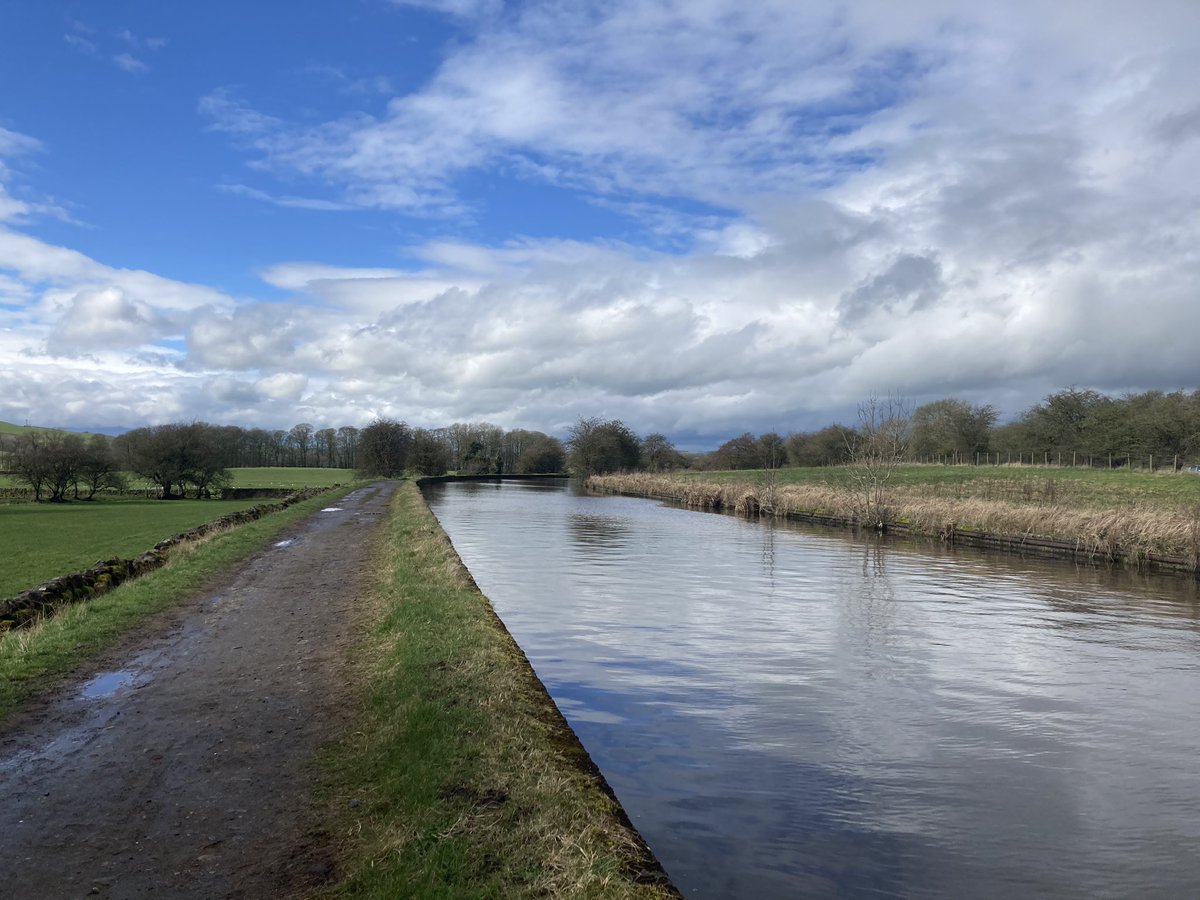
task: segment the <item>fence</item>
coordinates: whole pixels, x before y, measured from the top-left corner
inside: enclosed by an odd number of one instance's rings
[[[920,457],[917,462],[944,465],[1003,466],[1026,466],[1072,468],[1104,469],[1151,473],[1164,472],[1184,472],[1190,474],[1200,474],[1200,462],[1177,455],[1135,454],[1130,453],[1098,455],[1077,452],[989,451],[970,454],[954,454]]]

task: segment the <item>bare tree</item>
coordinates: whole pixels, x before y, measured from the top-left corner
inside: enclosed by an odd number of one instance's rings
[[[884,400],[873,394],[858,407],[858,426],[856,432],[846,432],[848,463],[844,471],[855,514],[861,526],[884,531],[895,517],[891,505],[891,490],[897,469],[905,461],[911,426],[910,406],[898,395],[889,394]]]
[[[92,500],[100,489],[108,488],[120,490],[125,488],[125,480],[118,467],[116,459],[112,451],[110,439],[103,435],[93,434],[85,445],[75,477],[74,490],[76,499]],[[80,498],[81,487],[86,495]]]
[[[85,445],[80,435],[59,431],[30,430],[20,435],[9,457],[9,464],[14,475],[33,489],[36,501],[40,501],[44,493],[48,492],[50,502],[63,502],[66,498],[66,491],[74,484],[85,453]]]

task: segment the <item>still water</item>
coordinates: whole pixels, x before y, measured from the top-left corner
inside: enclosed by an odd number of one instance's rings
[[[1137,576],[1063,563],[862,538],[834,531],[683,510],[647,500],[583,495],[563,482],[455,483],[428,487],[426,496],[454,545],[672,878],[688,897],[1200,897],[1200,590],[1189,578]]]

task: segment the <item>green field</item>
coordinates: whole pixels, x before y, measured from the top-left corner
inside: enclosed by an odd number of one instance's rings
[[[232,478],[231,486],[239,488],[294,488],[327,487],[336,484],[348,484],[358,479],[353,469],[333,468],[267,467],[246,467],[229,469]],[[27,488],[27,486],[12,475],[0,474],[0,488]],[[140,490],[150,485],[132,473],[125,473],[131,490]]]
[[[336,492],[297,503],[279,512],[213,536],[211,540],[181,546],[173,551],[168,565],[127,583],[86,603],[72,605],[32,628],[0,633],[0,722],[24,699],[54,687],[56,677],[101,654],[153,614],[191,596],[203,584],[266,545],[284,528],[342,496]],[[157,503],[163,507],[192,507],[209,511],[197,521],[205,521],[244,504],[223,504],[214,501],[196,502]],[[0,541],[7,541],[7,535],[0,535]]]
[[[117,557],[130,558],[151,548],[155,543],[176,533],[262,501],[165,501],[142,499],[106,499],[89,503],[42,504],[26,503],[0,505],[0,597],[8,597],[51,578],[84,569],[103,559]]]
[[[898,467],[891,483],[925,496],[960,499],[1011,500],[1046,500],[1049,493],[1056,502],[1083,507],[1108,508],[1134,505],[1170,507],[1200,505],[1200,476],[1166,471],[1154,473],[1065,467],[1001,466],[953,466],[929,464],[910,464]],[[843,467],[787,468],[777,470],[778,483],[836,485],[846,476]],[[675,473],[667,477],[726,483],[757,483],[771,475],[759,470]]]
[[[345,484],[355,481],[357,477],[353,469],[331,468],[267,467],[230,468],[233,488],[296,488],[325,487],[337,484]]]
[[[0,434],[21,434],[30,431],[56,431],[56,429],[39,426],[19,425],[4,421],[0,421]],[[89,432],[75,432],[70,429],[62,429],[78,434],[85,439],[93,435]]]

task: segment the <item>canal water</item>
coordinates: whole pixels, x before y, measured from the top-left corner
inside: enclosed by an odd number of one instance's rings
[[[685,510],[647,500],[583,494],[564,482],[449,483],[426,487],[426,496],[459,553],[678,887],[689,897],[1200,897],[1200,593],[1195,582],[877,538]]]

